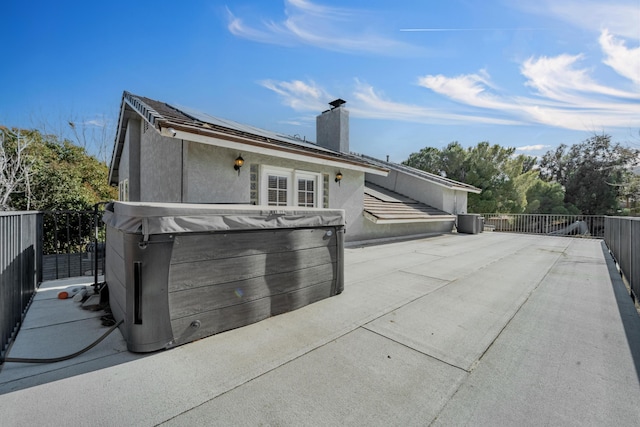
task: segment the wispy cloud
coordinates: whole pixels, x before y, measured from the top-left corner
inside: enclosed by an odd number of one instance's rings
[[[640,87],[640,46],[633,48],[627,48],[624,41],[615,39],[616,38],[605,29],[601,34],[599,41],[601,48],[606,56],[604,63],[609,66],[620,75],[630,80]],[[638,24],[640,24],[640,10],[638,10]]]
[[[356,87],[352,95],[355,101],[353,107],[350,108],[354,115],[365,118],[371,118],[387,120],[397,120],[422,123],[454,124],[462,122],[471,123],[484,123],[509,125],[518,124],[517,121],[479,115],[451,112],[438,108],[425,107],[423,106],[392,101],[376,91],[372,86],[357,81]]]
[[[552,147],[549,145],[538,144],[536,145],[530,145],[518,147],[516,147],[516,151],[528,152],[535,151],[540,151]]]
[[[369,85],[356,80],[348,100],[351,114],[356,117],[440,124],[480,123],[506,125],[546,125],[565,129],[582,130],[637,127],[640,114],[640,46],[633,46],[637,38],[638,7],[637,0],[619,0],[609,5],[591,0],[583,1],[571,0],[563,1],[540,0],[536,5],[517,6],[579,27],[596,31],[601,53],[600,57],[578,51],[552,55],[541,54],[530,56],[520,62],[520,74],[524,81],[519,90],[506,90],[493,81],[488,69],[459,75],[430,74],[417,77],[417,85],[451,102],[433,108],[433,97],[428,105],[396,99]],[[287,45],[308,45],[345,52],[363,52],[385,54],[413,48],[395,40],[368,34],[358,25],[364,12],[345,8],[324,6],[307,0],[285,0],[285,19],[249,26],[230,12],[229,29],[233,34],[260,42]],[[288,81],[266,80],[260,84],[279,95],[285,104],[297,111],[318,112],[326,108],[326,103],[334,98],[327,89],[312,81],[294,80]],[[482,31],[491,29],[439,28],[424,28],[403,31]],[[620,78],[602,81],[602,70],[612,70]]]
[[[321,111],[327,108],[327,102],[335,99],[331,95],[312,81],[304,82],[300,80],[286,81],[264,80],[259,83],[264,87],[280,95],[284,104],[297,111]]]
[[[508,106],[508,103],[502,100],[496,95],[491,93],[490,90],[495,88],[491,82],[489,74],[485,70],[481,70],[479,73],[447,77],[443,75],[429,75],[418,78],[418,85],[430,89],[435,92],[445,96],[460,103],[476,107],[494,109],[502,109]]]
[[[611,32],[625,38],[638,39],[638,25],[639,13],[637,0],[618,0],[604,2],[600,0],[539,0],[534,2],[513,2],[515,7],[534,13],[563,21],[575,27],[597,32],[607,27]]]
[[[365,28],[363,17],[368,12],[361,10],[356,10],[318,5],[307,0],[285,0],[285,18],[280,21],[269,20],[263,21],[259,24],[249,25],[241,18],[236,16],[227,7],[228,19],[227,29],[236,36],[262,43],[274,44],[287,46],[306,45],[328,50],[349,53],[366,54],[401,55],[423,51],[423,49],[406,43],[376,34]]]
[[[389,99],[369,85],[356,80],[354,87],[349,98],[349,109],[352,116],[371,119],[394,120],[422,123],[446,123],[451,124],[465,122],[511,125],[520,124],[518,121],[478,115],[447,112],[440,109],[398,102]],[[264,80],[262,86],[278,94],[281,98],[284,104],[298,111],[306,111],[317,113],[327,108],[327,103],[336,98],[313,82]]]
[[[105,118],[101,117],[99,118],[91,119],[83,122],[84,125],[96,127],[103,127],[108,125],[109,124],[109,120]]]
[[[450,77],[439,75],[429,75],[418,78],[418,84],[450,99],[465,105],[486,109],[489,115],[491,110],[502,113],[507,113],[512,117],[527,123],[544,124],[562,128],[578,130],[590,129],[594,127],[626,127],[637,126],[637,119],[640,115],[640,92],[629,88],[621,82],[618,88],[598,83],[592,76],[593,68],[580,68],[580,63],[585,57],[581,54],[572,55],[563,54],[553,57],[531,57],[523,62],[520,69],[521,73],[526,79],[525,86],[533,90],[526,96],[504,95],[496,91],[491,82],[487,72]],[[599,39],[605,58],[603,62],[621,75],[636,84],[638,66],[634,64],[640,63],[640,49],[627,49],[625,45],[604,29]],[[637,72],[633,76],[635,66]]]
[[[475,73],[450,77],[443,75],[425,75],[417,79],[418,85],[457,103],[457,107],[435,108],[402,102],[390,99],[373,87],[357,80],[351,94],[349,108],[354,117],[442,124],[481,123],[503,125],[521,125],[540,124],[575,130],[586,130],[637,126],[640,115],[640,91],[599,84],[593,77],[593,68],[579,67],[585,56],[578,54],[574,55],[562,54],[554,57],[541,56],[528,58],[521,65],[520,72],[526,79],[523,89],[530,91],[525,95],[506,94],[494,83],[486,69]],[[313,82],[265,80],[260,84],[281,96],[285,104],[298,111],[322,111],[333,97],[329,92]],[[633,73],[633,65],[639,49],[629,49],[604,29],[599,40],[605,57],[602,61],[615,70],[623,77]]]

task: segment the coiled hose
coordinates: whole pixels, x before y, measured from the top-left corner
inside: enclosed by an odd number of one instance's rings
[[[110,334],[120,325],[124,322],[121,320],[112,326],[100,337],[95,341],[88,346],[77,352],[66,356],[62,356],[54,358],[16,358],[8,357],[0,360],[0,365],[6,363],[12,362],[17,363],[53,363],[57,362],[64,361],[74,358],[86,352],[91,349],[97,345],[102,341]]]

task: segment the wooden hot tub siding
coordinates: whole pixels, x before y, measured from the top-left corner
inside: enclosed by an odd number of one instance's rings
[[[271,316],[287,312],[342,292],[343,286],[343,227],[330,226],[313,228],[222,231],[168,235],[151,235],[147,245],[140,245],[143,236],[108,228],[107,239],[107,273],[112,309],[117,319],[125,318],[124,333],[130,350],[142,352],[171,347],[259,321]]]

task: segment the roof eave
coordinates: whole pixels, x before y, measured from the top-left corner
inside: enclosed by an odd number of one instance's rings
[[[366,211],[363,211],[363,214],[366,219],[376,224],[403,224],[416,223],[439,222],[454,222],[456,218],[454,215],[440,215],[427,218],[396,219],[383,219],[379,218],[372,214]]]
[[[124,140],[126,129],[128,119],[125,118],[125,111],[127,108],[127,104],[125,98],[126,92],[123,92],[119,114],[117,131],[115,137],[113,151],[112,153],[109,171],[108,181],[110,185],[118,185],[119,164],[124,144]]]
[[[162,135],[168,137],[224,147],[248,152],[289,158],[290,159],[331,166],[384,176],[388,176],[389,170],[378,166],[365,164],[347,159],[318,153],[311,153],[296,149],[269,144],[239,136],[231,135],[212,130],[190,126],[165,120],[161,120],[156,122]]]
[[[451,183],[447,183],[439,182],[434,179],[430,179],[426,177],[406,171],[400,168],[394,168],[392,164],[389,168],[401,173],[406,173],[410,174],[415,177],[429,183],[446,188],[457,191],[461,191],[478,194],[482,192],[482,190],[476,187],[469,185],[459,185],[455,184],[455,181],[447,179]]]

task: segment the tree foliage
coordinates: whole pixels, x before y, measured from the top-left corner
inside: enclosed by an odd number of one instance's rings
[[[515,154],[515,149],[481,142],[474,147],[464,148],[457,142],[453,142],[442,149],[427,147],[416,153],[412,153],[404,164],[478,187],[483,191],[479,194],[468,194],[468,211],[473,212],[571,214],[599,215],[617,213],[622,200],[626,200],[631,212],[631,204],[640,198],[640,179],[631,172],[632,166],[637,165],[640,158],[640,150],[629,148],[612,142],[609,135],[594,135],[581,143],[570,146],[563,144],[545,154],[537,167],[537,158]]]
[[[457,142],[452,142],[441,150],[431,147],[426,147],[419,152],[411,154],[404,164],[478,187],[483,191],[479,194],[469,194],[468,201],[468,211],[473,212],[493,212],[516,213],[523,212],[527,204],[526,192],[538,178],[538,171],[533,169],[537,159],[522,155],[515,156],[515,149],[492,145],[488,142],[481,142],[474,147],[464,148]]]
[[[618,211],[621,198],[625,196],[632,184],[632,178],[631,167],[637,164],[640,151],[626,147],[612,142],[610,136],[602,134],[593,136],[581,143],[571,146],[561,145],[555,150],[547,152],[543,157],[540,163],[541,177],[547,181],[557,183],[565,188],[565,202],[575,205],[582,214],[597,215],[612,214]]]
[[[36,130],[23,132],[29,136],[29,146],[25,153],[28,158],[27,162],[30,166],[29,175],[29,188],[27,192],[23,189],[13,190],[8,208],[24,210],[28,209],[43,210],[91,210],[94,204],[101,201],[114,199],[117,195],[116,189],[108,185],[108,169],[107,165],[88,154],[84,148],[76,145],[66,139],[60,140],[54,135],[43,134]]]
[[[553,182],[548,182],[538,179],[534,183],[527,191],[526,196],[528,202],[524,213],[531,214],[546,214],[569,215],[576,215],[581,213],[576,207],[569,203],[565,203],[565,193],[564,189],[560,184]]]

